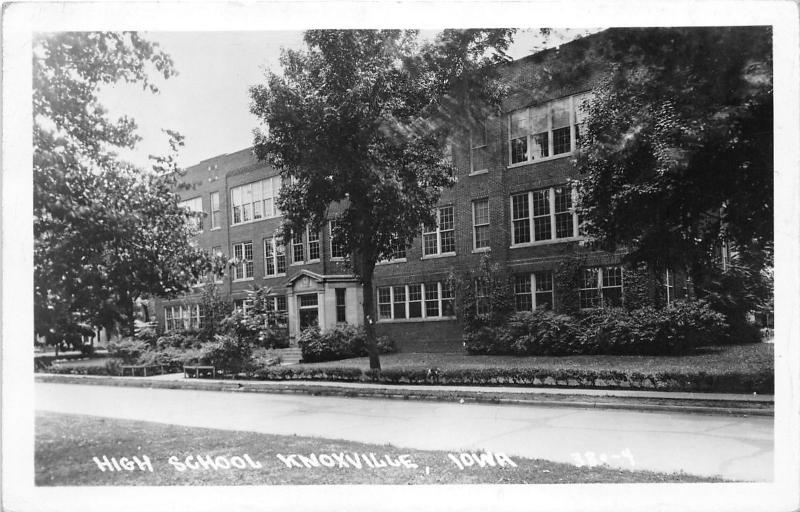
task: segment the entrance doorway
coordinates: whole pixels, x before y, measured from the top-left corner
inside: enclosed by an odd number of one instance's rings
[[[315,292],[311,294],[304,294],[298,295],[299,323],[300,332],[309,327],[319,326],[318,301],[318,296]]]

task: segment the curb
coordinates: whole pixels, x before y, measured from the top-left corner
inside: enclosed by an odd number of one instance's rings
[[[440,389],[414,389],[410,387],[393,387],[388,385],[380,387],[345,387],[330,383],[314,384],[279,381],[158,380],[137,377],[85,376],[50,374],[36,374],[35,382],[131,387],[163,389],[186,389],[190,390],[287,394],[305,394],[315,396],[328,396],[436,401],[449,401],[506,405],[527,405],[649,411],[654,412],[684,412],[706,414],[774,416],[774,403],[770,401],[755,402],[738,399],[735,395],[729,399],[694,399],[662,397],[594,396],[577,393],[571,394],[549,394],[545,392],[532,393],[503,391],[495,391],[490,388],[477,390],[448,389],[445,385]]]

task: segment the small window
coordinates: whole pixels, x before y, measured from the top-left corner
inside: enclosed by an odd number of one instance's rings
[[[472,202],[473,208],[473,223],[474,229],[473,236],[474,250],[487,249],[490,247],[490,233],[489,210],[489,199],[480,199]]]
[[[186,210],[190,213],[190,228],[196,233],[202,232],[203,226],[202,220],[203,214],[202,197],[197,197],[191,199],[179,202],[179,206]]]
[[[478,122],[470,132],[470,173],[476,173],[483,172],[488,170],[488,156],[487,133],[486,121]]]
[[[346,288],[335,288],[336,300],[336,319],[337,323],[346,323]]]
[[[342,235],[337,233],[341,224],[336,221],[330,221],[329,226],[330,240],[331,258],[336,259],[344,259],[346,256],[346,249],[344,243],[342,243]]]
[[[213,192],[210,194],[211,214],[211,229],[216,229],[220,228],[220,213],[219,192]]]

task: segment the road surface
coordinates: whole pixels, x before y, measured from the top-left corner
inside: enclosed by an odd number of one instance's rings
[[[320,437],[372,443],[389,443],[403,448],[460,451],[481,449],[513,455],[586,465],[605,458],[609,465],[622,468],[687,473],[746,481],[770,481],[773,477],[773,418],[557,407],[411,401],[275,394],[223,392],[44,383],[36,383],[36,410],[81,414],[210,428]]]

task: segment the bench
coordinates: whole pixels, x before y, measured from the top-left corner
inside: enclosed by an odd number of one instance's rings
[[[127,370],[130,370],[130,376],[137,376],[136,374],[138,370],[141,370],[142,376],[146,377],[148,374],[148,369],[151,369],[151,374],[153,374],[152,369],[159,368],[159,375],[164,373],[164,365],[121,365],[120,368],[121,368],[122,376],[125,376]]]
[[[216,375],[216,370],[214,366],[184,366],[184,378],[214,378]],[[193,377],[190,373],[194,372]]]

